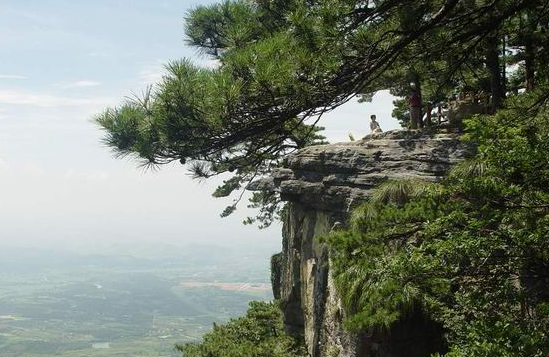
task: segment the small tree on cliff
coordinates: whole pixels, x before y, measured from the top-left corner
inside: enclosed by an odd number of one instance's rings
[[[411,69],[403,72],[421,74],[422,80],[447,84],[446,78],[457,79],[483,50],[483,45],[492,36],[501,36],[505,22],[537,7],[545,9],[546,0],[426,0],[414,2],[406,0],[232,0],[213,5],[197,7],[186,16],[186,30],[188,43],[219,63],[215,68],[200,68],[187,60],[173,61],[166,66],[167,74],[154,88],[141,98],[105,110],[96,120],[106,131],[105,141],[119,156],[132,155],[140,159],[146,165],[160,165],[175,161],[188,164],[196,177],[205,178],[229,172],[233,175],[215,192],[215,196],[229,196],[279,164],[279,159],[288,153],[321,140],[317,125],[323,114],[345,103],[356,95],[393,87],[390,74],[404,65]],[[268,207],[261,217],[268,220],[276,210],[276,197],[255,196],[253,204]],[[538,50],[547,52],[547,42],[535,43]],[[236,207],[232,204],[223,214],[230,214]]]

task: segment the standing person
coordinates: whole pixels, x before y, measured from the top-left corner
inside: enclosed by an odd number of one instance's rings
[[[408,104],[410,108],[410,129],[418,129],[418,127],[421,127],[421,98],[418,90],[415,83],[410,83],[411,91],[410,95],[408,99]]]
[[[381,133],[383,132],[379,124],[376,120],[376,115],[371,115],[370,117],[371,121],[370,123],[370,127],[372,134]]]

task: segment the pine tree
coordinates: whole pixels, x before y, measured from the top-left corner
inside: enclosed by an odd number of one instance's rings
[[[189,44],[217,62],[216,68],[201,68],[186,60],[173,61],[166,66],[167,75],[143,97],[106,110],[95,119],[106,132],[105,141],[119,156],[132,155],[140,159],[144,165],[160,165],[175,161],[189,165],[196,178],[205,178],[229,172],[233,176],[216,192],[215,196],[228,196],[243,189],[252,181],[279,165],[282,157],[295,150],[321,141],[318,124],[323,115],[358,95],[389,88],[401,96],[410,80],[421,86],[423,100],[440,100],[459,82],[477,75],[476,64],[482,61],[490,38],[501,38],[505,23],[535,8],[546,9],[546,0],[427,0],[412,2],[405,0],[233,0],[196,8],[187,14],[185,30]],[[503,82],[493,74],[500,68],[499,49],[491,48],[487,69],[493,75],[492,90],[497,107],[505,94]],[[536,52],[547,53],[548,43],[536,41]],[[230,214],[237,205],[231,205],[224,213]]]

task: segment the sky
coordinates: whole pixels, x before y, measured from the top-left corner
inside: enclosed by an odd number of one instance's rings
[[[276,225],[264,231],[240,223],[248,213],[244,206],[232,217],[221,219],[219,214],[230,201],[210,197],[218,182],[195,182],[182,165],[171,165],[156,171],[143,171],[135,161],[114,159],[111,151],[101,143],[102,132],[90,119],[107,107],[116,105],[161,78],[164,63],[185,57],[206,65],[208,60],[186,45],[183,28],[185,14],[190,8],[215,1],[153,0],[2,0],[0,4],[0,245],[36,242],[50,245],[84,242],[91,244],[122,240],[217,242],[251,241],[276,247],[280,245],[280,227]],[[391,118],[392,98],[388,93],[380,93],[368,104],[349,103],[326,115],[321,125],[326,127],[325,135],[332,142],[348,140],[349,131],[358,138],[369,133],[369,114],[376,114],[383,130],[398,128],[398,122]]]

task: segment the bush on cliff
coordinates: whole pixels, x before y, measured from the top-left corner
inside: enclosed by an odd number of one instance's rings
[[[246,316],[234,319],[223,325],[214,325],[213,330],[205,335],[202,343],[177,346],[178,350],[182,352],[184,357],[224,357],[228,356],[235,357],[302,357],[306,356],[302,343],[297,339],[286,334],[284,330],[280,311],[277,305],[273,303],[257,302],[252,302]]]
[[[506,109],[493,116],[478,116],[468,121],[466,139],[478,143],[478,154],[472,159],[455,168],[445,180],[437,184],[386,183],[375,196],[354,213],[350,230],[333,234],[326,239],[333,249],[333,270],[338,288],[349,316],[347,326],[357,329],[388,328],[411,311],[419,308],[430,317],[444,326],[450,351],[447,356],[548,356],[549,352],[549,108],[547,89],[532,94],[510,98]]]

